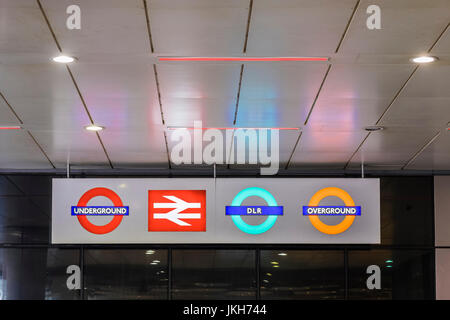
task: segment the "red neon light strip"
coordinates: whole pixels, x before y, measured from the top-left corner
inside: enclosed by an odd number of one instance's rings
[[[0,127],[0,130],[12,130],[23,129],[19,126],[10,126],[6,127]]]
[[[172,130],[182,129],[185,130],[206,130],[210,129],[225,130],[232,130],[243,129],[266,130],[301,130],[298,128],[279,128],[259,127],[235,127],[237,128],[230,127],[226,127],[218,128],[214,127],[210,128],[206,128],[186,127],[170,127],[167,129]]]
[[[330,58],[322,57],[258,57],[216,57],[160,57],[159,60],[162,61],[270,61],[311,61],[309,62],[316,61],[328,61]]]

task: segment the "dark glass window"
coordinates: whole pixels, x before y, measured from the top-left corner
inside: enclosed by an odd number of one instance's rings
[[[386,177],[380,179],[381,215],[381,239],[383,245],[434,245],[433,202],[434,197],[433,192],[433,181],[432,177]]]
[[[256,283],[255,250],[173,250],[172,295],[172,299],[256,299]]]
[[[326,250],[304,250],[300,251],[294,250],[283,251],[271,250],[262,250],[261,255],[260,279],[261,281],[261,299],[344,299],[345,295],[345,280],[344,251],[340,250],[334,251]]]
[[[364,251],[349,251],[349,299],[434,299],[434,275],[433,250],[366,250]],[[380,272],[380,280],[381,288],[368,289],[367,280],[373,273],[367,274],[367,268],[372,265],[379,266]]]
[[[0,243],[49,243],[49,227],[51,212],[51,178],[47,176],[0,176]]]
[[[67,285],[67,279],[71,275],[67,273],[67,268],[71,265],[79,266],[80,262],[78,249],[35,248],[31,249],[8,248],[6,249],[0,249],[0,296],[4,299],[12,300],[17,299],[80,299],[80,289],[69,289]]]
[[[168,275],[167,250],[119,249],[90,249],[85,251],[85,294],[88,299],[167,299],[168,287]]]

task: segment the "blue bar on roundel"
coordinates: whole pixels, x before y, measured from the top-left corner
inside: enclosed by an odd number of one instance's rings
[[[304,216],[315,215],[326,215],[335,216],[339,215],[343,216],[348,215],[361,216],[361,206],[303,206],[303,212],[302,212]]]
[[[242,215],[240,216],[247,215],[283,215],[283,206],[226,206],[226,215]]]
[[[107,216],[122,215],[129,216],[129,206],[75,206],[71,206],[71,215],[74,216],[80,215],[95,216]]]

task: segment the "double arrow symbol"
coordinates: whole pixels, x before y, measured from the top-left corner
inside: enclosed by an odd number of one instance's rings
[[[201,203],[189,203],[175,196],[162,196],[165,198],[172,201],[167,203],[154,203],[152,208],[164,208],[168,209],[169,207],[174,209],[166,213],[154,213],[154,219],[166,219],[172,222],[181,226],[191,226],[190,224],[179,219],[201,219],[201,213],[180,213],[189,208],[201,208]]]

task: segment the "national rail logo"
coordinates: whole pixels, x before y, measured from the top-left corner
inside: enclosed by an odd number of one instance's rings
[[[303,215],[308,217],[312,225],[320,232],[330,235],[335,235],[343,233],[350,228],[357,216],[361,216],[361,206],[356,206],[352,198],[349,193],[342,189],[337,187],[326,187],[316,192],[310,199],[308,206],[303,206]],[[320,206],[319,204],[324,198],[333,196],[336,197],[344,202],[345,206]],[[339,223],[335,225],[329,225],[322,222],[318,217],[321,216],[345,216],[345,218]]]
[[[110,189],[101,187],[97,187],[89,190],[82,195],[76,206],[71,206],[71,215],[76,216],[81,226],[86,230],[91,233],[100,235],[110,233],[118,227],[122,221],[123,216],[129,216],[129,206],[123,206],[121,198],[116,193]],[[112,201],[113,206],[88,206],[88,202],[92,199],[99,196],[105,197]],[[108,223],[104,225],[98,225],[94,224],[88,220],[88,216],[113,216],[113,219]]]

